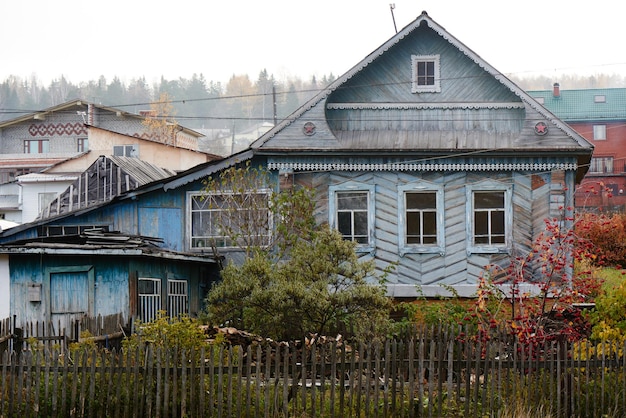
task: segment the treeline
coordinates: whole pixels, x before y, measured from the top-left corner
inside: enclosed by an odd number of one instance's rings
[[[336,78],[331,74],[320,79],[312,77],[307,81],[297,78],[279,81],[263,69],[254,81],[247,75],[233,75],[225,85],[219,82],[209,81],[201,74],[193,74],[191,78],[179,78],[171,81],[164,78],[150,85],[144,77],[136,78],[125,84],[118,76],[109,81],[103,76],[96,80],[74,84],[63,77],[53,80],[49,86],[43,86],[34,75],[29,79],[12,76],[0,83],[0,121],[7,120],[76,99],[80,99],[136,113],[150,109],[150,104],[166,93],[174,108],[174,118],[184,126],[197,129],[232,129],[240,131],[263,121],[281,120]]]
[[[141,110],[150,109],[150,103],[156,101],[164,92],[173,103],[175,119],[184,126],[196,129],[224,129],[241,131],[258,123],[283,119],[336,78],[332,73],[319,79],[313,76],[306,80],[297,77],[280,81],[263,69],[255,80],[246,75],[233,75],[225,86],[221,82],[209,81],[201,74],[193,74],[190,79],[181,77],[175,80],[168,80],[162,77],[160,81],[149,84],[144,77],[134,78],[125,84],[118,76],[108,81],[103,75],[99,79],[75,84],[63,77],[54,80],[47,86],[42,85],[35,74],[28,79],[13,75],[0,83],[0,121],[7,120],[76,99],[80,99],[137,113]],[[526,90],[542,90],[551,89],[554,82],[559,82],[562,89],[626,87],[626,76],[600,74],[592,76],[568,75],[556,77],[549,76],[511,77],[513,81]]]

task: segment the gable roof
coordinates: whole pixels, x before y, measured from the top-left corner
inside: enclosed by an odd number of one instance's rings
[[[594,146],[541,105],[532,97],[430,18],[425,11],[419,17],[374,51],[251,145],[256,152],[269,154],[296,149],[301,152],[340,151],[379,153],[383,151],[389,152],[422,151],[480,150],[517,152],[521,149],[543,153],[547,150],[558,150],[584,154],[581,163],[589,159]],[[393,83],[407,83],[410,77],[400,80],[391,78],[394,72],[400,71],[397,64],[401,63],[405,71],[410,71],[410,46],[405,43],[418,36],[432,36],[436,34],[437,42],[445,42],[456,50],[455,63],[467,58],[475,64],[473,83],[487,75],[490,80],[495,80],[500,91],[494,98],[503,97],[505,101],[439,102],[434,99],[424,99],[425,95],[412,95],[408,100],[392,102],[379,101],[377,94],[383,95],[390,90]],[[499,109],[525,112],[526,123],[517,131],[501,132],[485,130],[478,135],[471,127],[462,132],[437,128],[431,130],[412,127],[408,129],[395,128],[350,128],[350,119],[342,120],[335,126],[329,125],[329,113],[336,112],[339,116],[344,109],[365,112],[370,110],[403,112],[407,114],[433,109],[442,111],[452,109]],[[555,133],[545,137],[544,141],[527,141],[527,134],[532,133],[535,121],[546,121]],[[370,100],[363,102],[357,100],[342,102],[348,96],[342,89],[359,87],[363,88],[376,89]],[[310,120],[317,126],[315,136],[307,138],[302,133],[302,125]],[[393,56],[394,51],[401,50],[406,55],[400,58]],[[386,77],[394,81],[387,85],[382,81],[387,79],[376,77]],[[358,92],[352,95],[352,99],[358,99]],[[378,69],[383,67],[387,70],[383,73]],[[471,87],[470,83],[465,82],[464,87]],[[448,82],[455,82],[451,77]]]
[[[0,122],[0,129],[31,120],[43,120],[48,116],[58,112],[68,112],[75,108],[86,109],[91,106],[116,114],[121,117],[127,117],[140,120],[144,120],[145,116],[140,115],[119,109],[79,99],[74,99],[39,111],[33,112],[8,120]],[[197,138],[204,136],[203,134],[180,125],[178,125],[183,132]]]
[[[622,121],[626,120],[626,88],[579,89],[566,90],[559,87],[558,97],[554,95],[554,89],[550,90],[537,90],[527,91],[530,96],[543,100],[543,105],[562,120],[570,122],[601,121],[609,122],[612,121]]]
[[[43,219],[106,202],[121,194],[147,184],[176,175],[175,171],[158,167],[152,164],[137,158],[116,156],[100,156],[94,163],[71,184],[68,188],[49,204],[47,208],[40,214]]]

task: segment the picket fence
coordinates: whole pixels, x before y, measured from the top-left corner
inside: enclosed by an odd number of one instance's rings
[[[258,343],[246,347],[215,344],[199,351],[153,348],[150,344],[131,350],[88,349],[71,351],[36,349],[5,352],[0,360],[0,417],[347,417],[473,417],[496,416],[516,406],[533,406],[554,417],[626,417],[626,358],[619,355],[625,347],[600,349],[552,342],[535,347],[497,339],[484,343],[462,341],[455,332],[430,329],[414,333],[402,339],[390,339],[379,344],[346,345],[336,341],[295,344]]]

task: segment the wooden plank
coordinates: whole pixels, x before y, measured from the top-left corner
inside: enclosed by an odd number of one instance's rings
[[[337,373],[336,355],[337,353],[337,340],[331,342],[330,351],[330,364],[331,368],[330,373],[330,382],[329,405],[330,405],[329,412],[331,417],[335,417],[336,391],[337,384],[341,384],[338,378]]]
[[[227,405],[226,416],[232,416],[233,398],[232,399],[233,385],[233,348],[234,347],[230,346],[226,348],[227,374],[227,396],[226,407]]]
[[[237,366],[236,387],[235,406],[236,416],[241,418],[243,407],[242,403],[243,381],[243,372],[244,368],[243,366],[244,362],[243,349],[240,347],[238,347],[237,352]]]
[[[260,417],[261,394],[262,372],[262,349],[260,345],[257,345],[256,349],[255,386],[255,417]]]
[[[316,357],[317,349],[315,341],[310,348],[310,361],[311,365],[310,380],[311,411],[311,416],[316,416],[317,396],[317,383],[316,385],[317,377],[317,355]]]
[[[199,392],[199,398],[197,414],[198,417],[204,415],[205,407],[205,387],[206,383],[205,380],[205,376],[206,354],[205,347],[202,347],[198,360],[199,372],[199,382],[198,386]],[[209,357],[211,360],[212,362],[212,357]]]
[[[246,393],[246,400],[245,402],[246,406],[245,411],[246,409],[246,417],[250,416],[252,408],[252,395],[251,391],[252,379],[252,348],[249,344],[246,351],[246,357],[247,361],[246,368],[246,387],[245,391]]]
[[[359,343],[359,355],[358,368],[356,372],[358,381],[357,385],[356,404],[356,412],[358,417],[361,413],[361,408],[363,404],[362,398],[363,386],[367,384],[366,382],[367,378],[366,373],[368,372],[364,369],[367,367],[365,360],[366,352],[366,347],[363,343]]]
[[[280,395],[279,386],[281,374],[281,366],[282,362],[281,355],[281,349],[280,345],[279,345],[270,350],[270,354],[273,350],[276,356],[272,358],[273,362],[273,382],[271,386],[274,390],[272,404],[272,409],[273,413],[277,414],[280,409]],[[268,387],[270,386],[270,382],[268,378]]]
[[[325,387],[326,379],[326,366],[327,344],[320,344],[318,348],[319,367],[320,371],[319,372],[320,379],[319,390],[319,406],[320,411],[323,411],[326,404],[325,403],[326,385]]]
[[[181,355],[181,384],[180,397],[181,401],[180,408],[180,417],[187,417],[187,400],[188,392],[187,375],[188,371],[187,352],[186,350],[182,350]]]
[[[283,391],[282,395],[283,397],[282,408],[282,412],[283,416],[288,416],[289,406],[289,374],[290,346],[286,345],[281,348],[284,352],[283,356],[283,366],[282,381]]]
[[[172,394],[171,405],[171,417],[175,418],[179,415],[177,415],[178,384],[178,379],[179,351],[177,348],[173,348],[169,357],[173,360],[170,363],[172,374],[171,389]]]

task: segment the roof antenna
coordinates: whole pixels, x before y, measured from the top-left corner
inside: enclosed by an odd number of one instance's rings
[[[395,32],[397,35],[397,28],[394,14],[395,4],[396,3],[391,3],[390,5],[390,9],[393,21]]]

